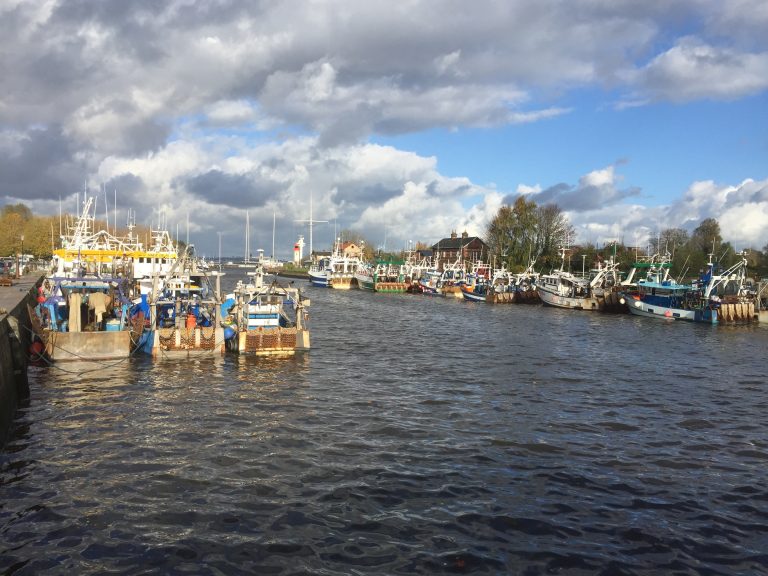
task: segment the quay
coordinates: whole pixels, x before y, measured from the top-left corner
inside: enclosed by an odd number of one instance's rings
[[[31,341],[31,329],[27,305],[34,302],[36,288],[42,278],[38,273],[32,272],[17,279],[5,277],[0,285],[0,447],[5,444],[18,406],[29,398],[29,390],[27,376],[27,354]]]

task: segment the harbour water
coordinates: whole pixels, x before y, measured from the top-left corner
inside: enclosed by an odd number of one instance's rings
[[[14,434],[0,457],[0,572],[16,574],[360,574],[465,573],[522,574],[768,574],[768,327],[715,327],[519,305],[485,305],[447,299],[308,288],[313,350],[290,359],[219,358],[72,364],[30,369],[31,401],[19,413]]]

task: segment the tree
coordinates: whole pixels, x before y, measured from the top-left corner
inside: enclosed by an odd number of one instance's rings
[[[506,205],[502,205],[495,216],[489,223],[486,230],[484,240],[488,246],[491,258],[503,263],[508,264],[509,255],[511,243],[511,232],[513,225],[514,215],[511,206]]]
[[[491,256],[506,264],[510,270],[517,271],[525,269],[532,259],[536,259],[538,265],[547,268],[559,263],[559,247],[567,244],[569,239],[574,233],[573,228],[565,215],[557,205],[551,204],[539,207],[531,200],[526,200],[524,196],[519,196],[511,206],[503,205],[489,224],[486,231],[485,240],[491,250]]]
[[[2,217],[0,217],[0,255],[7,256],[13,256],[19,252],[21,247],[21,237],[24,232],[24,221],[21,215],[17,212],[10,211],[8,212],[3,211]]]
[[[567,217],[556,204],[547,204],[537,209],[537,233],[536,245],[537,263],[547,269],[559,264],[559,247],[568,245],[570,240],[575,236],[575,232]]]
[[[711,253],[714,258],[718,257],[723,249],[722,240],[719,223],[713,218],[705,218],[693,232],[684,250],[681,250],[681,256],[684,254],[686,258],[683,264],[675,263],[675,270],[678,270],[678,266],[683,266],[679,273],[689,276],[704,273]]]
[[[24,222],[28,221],[33,217],[32,212],[27,206],[21,203],[14,205],[7,205],[3,207],[2,212],[2,217],[12,214],[18,214]]]
[[[33,217],[24,225],[24,253],[31,254],[36,258],[46,258],[52,256],[52,247],[58,246],[60,240],[58,237],[58,217]]]
[[[512,234],[513,241],[510,247],[511,266],[525,269],[532,258],[536,258],[536,244],[538,233],[538,225],[537,204],[532,200],[527,200],[521,195],[515,201],[512,210],[514,216]]]
[[[673,259],[678,249],[686,245],[690,239],[686,230],[679,228],[667,228],[660,233],[657,237],[650,239],[650,244],[653,252],[659,254],[669,253]]]
[[[699,226],[694,230],[690,240],[690,245],[693,250],[697,251],[706,256],[711,253],[715,254],[720,251],[720,245],[722,242],[722,238],[719,224],[717,220],[713,218],[707,218],[701,222]]]

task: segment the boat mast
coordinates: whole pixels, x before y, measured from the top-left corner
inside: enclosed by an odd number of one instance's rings
[[[245,251],[244,262],[247,263],[249,262],[249,251],[250,253],[249,246],[249,212],[250,211],[246,210],[246,219],[245,242]]]
[[[275,238],[276,218],[276,214],[274,210],[273,211],[273,224],[272,245],[272,251],[271,258],[274,263],[275,259]]]
[[[313,223],[327,223],[328,221],[313,220],[313,194],[310,189],[310,203],[309,220],[297,220],[297,222],[302,223],[309,223],[309,227],[310,243],[309,247],[310,249],[310,258],[312,258],[313,250]]]

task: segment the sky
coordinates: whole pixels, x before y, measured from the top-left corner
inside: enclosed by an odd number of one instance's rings
[[[573,243],[620,241],[638,247],[666,228],[694,229],[704,218],[717,218],[723,234],[738,249],[768,246],[768,3],[763,0],[499,0],[404,0],[390,3],[365,0],[208,1],[174,0],[0,0],[0,205],[24,203],[37,214],[75,213],[86,191],[97,198],[97,211],[124,225],[130,208],[139,224],[163,226],[207,256],[228,255],[245,255],[246,211],[250,222],[250,249],[272,254],[273,218],[276,257],[289,258],[299,234],[315,249],[327,249],[342,230],[355,230],[375,246],[397,251],[416,242],[434,243],[454,231],[482,236],[499,207],[523,194],[540,204],[557,203],[577,231]]]

